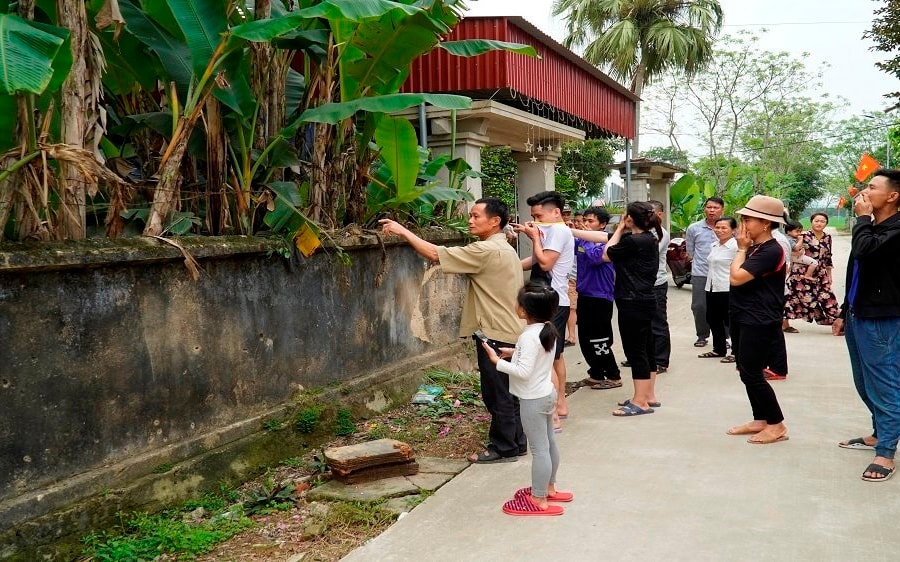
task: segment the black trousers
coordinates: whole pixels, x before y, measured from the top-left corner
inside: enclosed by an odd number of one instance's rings
[[[711,331],[713,342],[713,347],[712,351],[718,355],[725,356],[727,353],[727,332],[729,325],[729,292],[716,292],[706,291],[706,319]]]
[[[777,374],[786,376],[788,373],[788,366],[787,353],[784,332],[780,330],[775,344],[769,349],[768,368]]]
[[[775,346],[781,332],[781,322],[765,325],[749,325],[731,321],[732,344],[741,380],[744,384],[751,407],[754,420],[762,420],[769,424],[779,424],[785,419],[774,391],[769,383],[764,377],[763,370],[767,365],[770,349]]]
[[[617,300],[616,305],[618,309],[618,326],[624,353],[631,367],[633,380],[650,380],[650,372],[656,372],[654,337],[651,328],[652,320],[656,310],[656,300],[640,301]]]
[[[502,456],[507,457],[515,456],[527,450],[527,442],[521,422],[519,400],[509,392],[509,375],[499,372],[490,361],[479,340],[473,336],[476,345],[477,355],[477,360],[480,376],[482,398],[491,417],[488,435],[490,446]],[[495,348],[504,347],[515,347],[515,343],[501,342],[489,339]]]
[[[613,341],[612,315],[613,311],[613,302],[602,298],[579,295],[578,300],[578,307],[577,328],[579,345],[583,355],[589,367],[587,372],[591,378],[599,380],[607,379],[614,380],[621,380],[620,372],[612,349]]]
[[[655,347],[654,356],[657,367],[668,367],[670,362],[671,346],[670,332],[667,317],[667,300],[668,282],[657,285],[653,287],[656,300],[656,309],[655,314],[651,323],[651,330],[653,334]]]

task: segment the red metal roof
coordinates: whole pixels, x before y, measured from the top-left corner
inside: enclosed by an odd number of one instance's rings
[[[404,92],[425,92],[458,93],[478,99],[490,99],[511,105],[559,122],[585,130],[589,137],[614,135],[634,139],[635,103],[638,99],[629,90],[588,63],[520,17],[466,17],[445,40],[491,39],[532,45],[540,55],[540,59],[510,52],[500,51],[470,58],[454,56],[439,48],[413,62],[410,75],[403,87]]]

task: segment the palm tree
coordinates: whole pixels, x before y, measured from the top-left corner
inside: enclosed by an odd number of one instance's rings
[[[567,23],[567,36],[563,41],[567,48],[584,47],[584,57],[589,63],[605,67],[617,80],[630,81],[630,89],[638,97],[642,94],[643,88],[658,76],[672,70],[682,71],[690,75],[703,67],[712,57],[714,40],[722,25],[723,12],[718,0],[554,0],[553,11],[554,16],[564,15]],[[638,133],[640,121],[640,103],[636,105],[634,154],[638,154]]]

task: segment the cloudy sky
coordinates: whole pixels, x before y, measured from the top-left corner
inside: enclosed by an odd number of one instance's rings
[[[869,51],[871,42],[862,39],[863,32],[869,28],[874,10],[880,3],[870,0],[720,0],[724,13],[724,33],[742,30],[758,31],[766,27],[764,46],[772,51],[787,51],[797,56],[806,58],[813,69],[823,62],[831,64],[824,76],[824,86],[831,95],[845,97],[850,105],[840,117],[882,110],[891,104],[882,95],[900,89],[900,81],[874,68],[874,62],[883,58],[882,54]],[[563,23],[550,16],[552,0],[469,0],[469,15],[520,15],[556,39],[561,40],[564,35]]]

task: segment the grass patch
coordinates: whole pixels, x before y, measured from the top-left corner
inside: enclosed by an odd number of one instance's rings
[[[339,436],[346,436],[353,435],[357,429],[356,425],[353,420],[351,410],[344,408],[338,410],[336,418],[334,435]]]
[[[184,521],[180,518],[181,512],[168,511],[157,515],[150,515],[143,513],[133,514],[129,520],[122,525],[121,533],[116,534],[104,532],[91,534],[84,538],[85,548],[83,554],[94,560],[103,562],[145,560],[153,560],[163,554],[177,554],[180,559],[192,559],[211,550],[216,544],[237,534],[253,523],[241,513],[226,515],[222,514],[198,523]]]
[[[309,406],[299,411],[295,419],[295,428],[301,433],[306,434],[310,434],[314,432],[318,426],[321,418],[322,410],[322,406]]]
[[[431,368],[424,373],[424,380],[426,384],[440,385],[446,388],[467,387],[472,389],[474,393],[480,393],[480,377],[478,373],[471,373],[456,371],[452,371],[439,368]]]
[[[353,502],[332,503],[326,519],[326,525],[330,532],[353,532],[382,530],[392,524],[396,517],[393,513],[384,509],[377,503]]]

